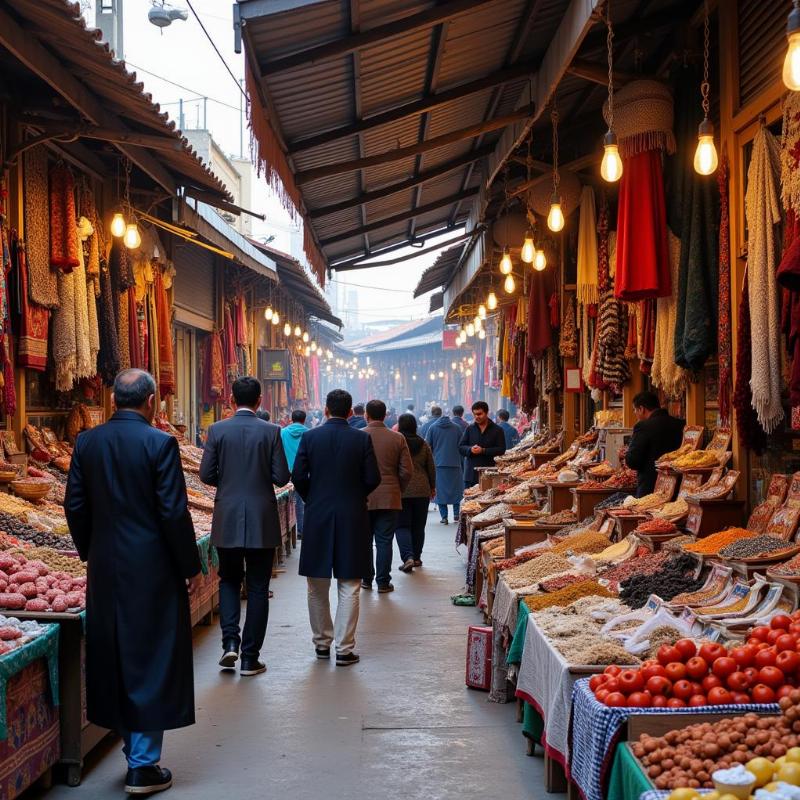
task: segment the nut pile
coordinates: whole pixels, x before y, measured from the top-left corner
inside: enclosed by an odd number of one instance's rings
[[[566,558],[557,554],[545,553],[540,556],[531,560],[504,573],[504,579],[510,588],[514,589],[532,585],[546,577],[569,571],[573,567]]]
[[[775,536],[763,534],[758,536],[748,538],[738,541],[732,543],[720,550],[720,555],[726,558],[753,558],[773,552],[786,549],[788,544],[785,540]]]
[[[53,549],[70,551],[74,550],[74,545],[70,537],[46,532],[32,526],[17,517],[0,511],[0,531],[35,545],[53,548]]]
[[[547,516],[540,518],[538,522],[541,524],[552,525],[564,525],[577,522],[577,516],[572,510],[563,510]]]

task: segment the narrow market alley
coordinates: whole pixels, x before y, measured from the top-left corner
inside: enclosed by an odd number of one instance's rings
[[[196,726],[166,733],[163,764],[173,770],[175,781],[170,797],[197,800],[225,797],[240,800],[287,797],[297,800],[366,796],[397,800],[462,800],[483,795],[489,788],[495,796],[516,800],[544,795],[542,758],[527,758],[520,726],[514,724],[514,706],[488,703],[486,693],[464,687],[466,628],[479,620],[474,608],[453,607],[449,599],[463,580],[464,556],[453,547],[454,527],[441,527],[436,514],[430,513],[423,567],[410,576],[394,571],[395,593],[386,595],[363,591],[358,641],[361,664],[345,668],[314,659],[307,616],[304,579],[297,575],[298,551],[286,562],[286,570],[274,582],[266,649],[267,675],[244,679],[233,673],[219,673],[219,626],[195,628]],[[82,785],[76,789],[58,784],[46,794],[47,800],[92,800],[121,794],[123,774],[119,740],[110,739],[90,755]]]

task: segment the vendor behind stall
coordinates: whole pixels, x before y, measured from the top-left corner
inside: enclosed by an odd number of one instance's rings
[[[656,460],[664,454],[680,447],[682,439],[685,421],[671,416],[660,406],[658,398],[653,392],[646,391],[638,394],[633,398],[634,413],[638,420],[634,427],[632,437],[625,458],[627,465],[638,472],[637,497],[641,497],[653,492],[656,480]]]

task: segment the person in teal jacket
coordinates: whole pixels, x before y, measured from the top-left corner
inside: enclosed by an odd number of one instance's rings
[[[292,410],[291,419],[291,424],[281,430],[281,438],[290,472],[293,467],[302,435],[309,429],[305,426],[306,412],[300,409]],[[294,496],[296,515],[296,526],[298,539],[302,537],[304,516],[304,503],[298,492],[295,491]]]

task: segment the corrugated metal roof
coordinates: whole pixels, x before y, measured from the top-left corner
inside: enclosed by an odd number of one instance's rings
[[[358,351],[359,354],[372,354],[376,353],[418,348],[442,343],[442,331],[440,330],[435,332],[423,334],[414,337],[404,338],[388,343],[378,345]]]
[[[442,252],[437,258],[433,265],[424,271],[414,291],[415,298],[444,285],[456,267],[467,243],[461,243]]]

